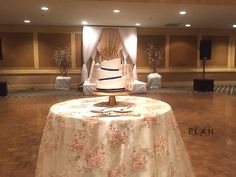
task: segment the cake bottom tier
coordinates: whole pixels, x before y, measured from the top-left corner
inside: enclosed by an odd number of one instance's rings
[[[99,79],[96,83],[96,88],[102,90],[111,90],[124,89],[126,85],[126,81],[125,77],[121,77],[123,78],[113,79],[99,81]]]

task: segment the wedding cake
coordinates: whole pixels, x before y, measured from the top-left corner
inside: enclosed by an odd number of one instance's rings
[[[97,90],[104,91],[120,91],[125,89],[126,83],[125,77],[122,76],[121,63],[121,59],[120,58],[109,60],[107,60],[101,61],[101,67],[97,70],[98,78],[96,85]]]

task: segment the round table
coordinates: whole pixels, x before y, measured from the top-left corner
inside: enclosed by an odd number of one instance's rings
[[[118,96],[117,101],[121,104],[116,107],[99,107],[99,102],[106,102],[109,97],[101,97],[87,98],[71,100],[56,104],[52,106],[48,115],[41,142],[38,158],[36,173],[36,177],[182,177],[186,176],[190,177],[194,176],[189,158],[183,142],[175,119],[170,105],[161,101],[143,97],[127,96]],[[121,107],[125,102],[128,107]]]

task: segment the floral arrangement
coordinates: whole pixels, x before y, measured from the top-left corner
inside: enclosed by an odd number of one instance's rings
[[[162,60],[162,56],[161,51],[157,49],[158,48],[153,45],[155,44],[149,43],[147,48],[147,52],[149,61],[149,64],[153,69],[154,74],[156,71],[156,69],[160,64]]]
[[[65,77],[67,76],[67,68],[70,66],[71,62],[71,51],[70,47],[67,47],[63,49],[59,48],[55,50],[54,51],[54,59],[57,65],[59,66],[61,75]]]

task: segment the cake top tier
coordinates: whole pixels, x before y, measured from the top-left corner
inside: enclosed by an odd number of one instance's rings
[[[116,70],[120,69],[121,65],[121,59],[120,58],[116,58],[116,59],[109,60],[105,60],[101,62],[101,69],[106,69],[110,70],[111,68],[111,70],[115,69]]]

